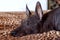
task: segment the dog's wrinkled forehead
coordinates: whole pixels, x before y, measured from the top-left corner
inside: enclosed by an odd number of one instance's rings
[[[38,23],[40,20],[39,16],[35,15],[34,15],[30,17],[28,17],[24,22],[23,21],[24,25],[30,25],[28,26],[33,25],[34,25]]]
[[[34,15],[31,17],[27,19],[33,23],[37,23],[39,20],[40,22],[40,20],[39,16],[35,15]]]

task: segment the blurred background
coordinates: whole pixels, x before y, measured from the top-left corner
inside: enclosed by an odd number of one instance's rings
[[[0,11],[25,11],[26,7],[25,9],[26,5],[27,4],[30,10],[34,11],[35,10],[35,6],[37,1],[41,1],[40,2],[42,6],[43,10],[47,10],[48,5],[47,4],[47,0],[0,0]]]
[[[35,10],[35,6],[37,1],[39,1],[41,3],[43,11],[44,10],[53,9],[58,7],[59,5],[60,7],[59,3],[60,5],[60,0],[0,0],[0,11],[25,11],[26,9],[26,4],[27,4],[30,10],[33,11]]]
[[[54,9],[60,6],[60,0],[48,0],[48,9]]]

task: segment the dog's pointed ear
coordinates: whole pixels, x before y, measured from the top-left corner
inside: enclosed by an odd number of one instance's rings
[[[40,18],[40,21],[42,19],[43,13],[41,5],[39,1],[36,3],[36,6],[35,10],[36,16],[37,14]]]
[[[31,15],[31,13],[27,5],[26,6],[26,15],[30,17]]]

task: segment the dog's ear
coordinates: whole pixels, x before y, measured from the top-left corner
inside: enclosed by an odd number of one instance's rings
[[[32,14],[29,9],[27,5],[26,6],[26,14],[29,18]]]
[[[35,13],[37,13],[35,14],[39,16],[40,20],[42,19],[43,13],[41,5],[39,1],[36,3]]]

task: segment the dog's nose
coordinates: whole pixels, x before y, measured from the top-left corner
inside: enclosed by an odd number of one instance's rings
[[[12,36],[17,37],[17,32],[13,31],[9,34]]]

